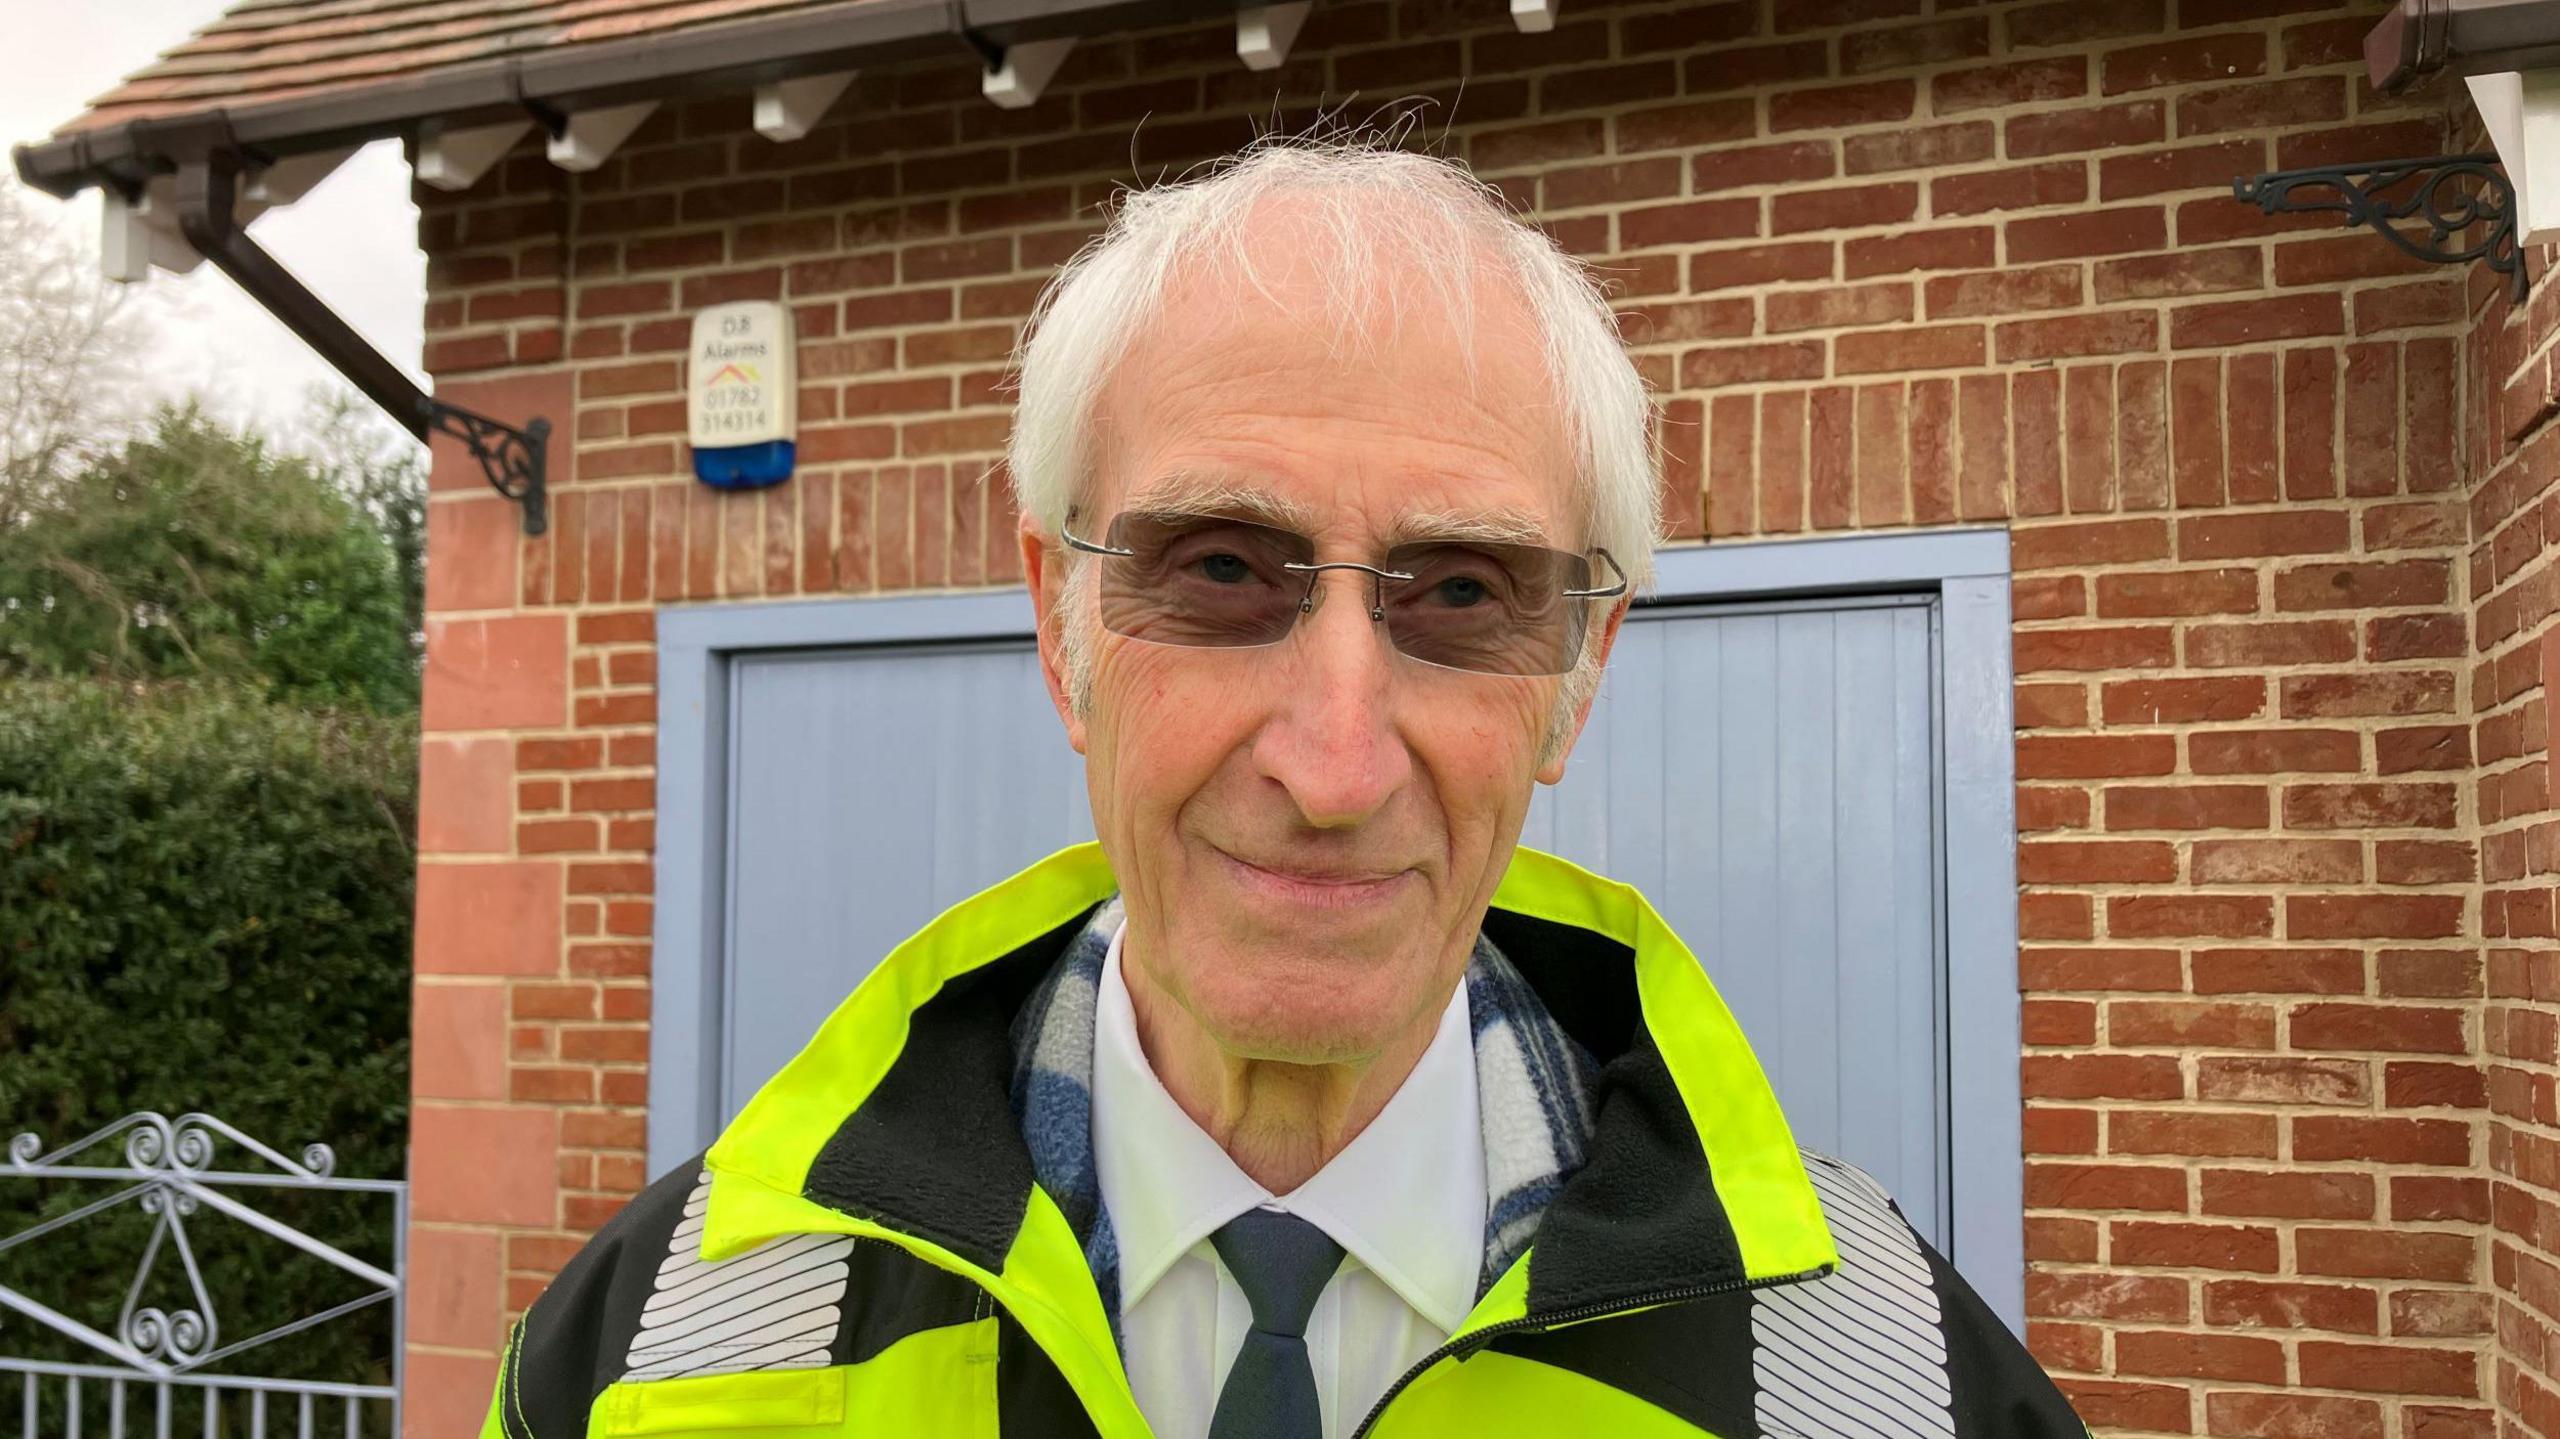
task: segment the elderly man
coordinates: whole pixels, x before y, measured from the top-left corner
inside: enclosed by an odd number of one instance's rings
[[[1099,844],[1066,851],[952,909],[888,955],[704,1156],[651,1186],[571,1263],[510,1339],[485,1435],[1099,1435],[1276,1439],[1368,1435],[2062,1436],[2084,1432],[2049,1380],[1865,1175],[1796,1148],[1766,1080],[1698,962],[1636,893],[1515,845],[1535,783],[1558,781],[1653,543],[1658,493],[1643,390],[1598,292],[1576,265],[1450,165],[1380,147],[1277,143],[1192,182],[1136,194],[1052,287],[1023,350],[1012,468],[1048,686],[1086,773]]]

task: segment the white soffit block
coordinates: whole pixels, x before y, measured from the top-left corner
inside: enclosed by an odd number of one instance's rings
[[[301,198],[330,175],[355,153],[352,149],[288,156],[255,173],[243,188],[244,199],[262,206],[285,206]]]
[[[561,133],[548,139],[547,151],[550,161],[559,168],[574,172],[588,172],[599,168],[657,108],[657,101],[648,101],[630,105],[597,109],[568,115]]]
[[[446,192],[468,190],[533,127],[530,119],[485,126],[449,130],[432,122],[420,135],[415,170],[417,180]]]
[[[1529,33],[1542,33],[1552,31],[1555,25],[1559,0],[1511,0],[1511,16],[1517,30]]]
[[[106,277],[120,283],[140,283],[156,268],[182,275],[195,269],[203,259],[180,231],[176,218],[173,179],[164,176],[148,184],[139,202],[128,201],[111,186],[102,188],[101,268]]]
[[[1291,3],[1244,7],[1237,12],[1237,54],[1249,70],[1264,71],[1276,69],[1283,64],[1312,6],[1312,0],[1297,0]]]
[[[2496,72],[2467,76],[2467,83],[2514,191],[2519,245],[2530,246],[2560,240],[2560,70]]]
[[[754,129],[768,140],[782,142],[802,139],[851,84],[855,73],[847,72],[802,77],[758,86],[754,93]]]
[[[1021,42],[1007,48],[1002,65],[982,73],[982,90],[986,98],[1002,108],[1021,109],[1034,105],[1076,42],[1070,38]]]

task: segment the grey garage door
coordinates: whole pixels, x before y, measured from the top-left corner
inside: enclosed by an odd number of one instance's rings
[[[1540,794],[1523,839],[1642,888],[1703,959],[1770,1071],[1801,1141],[1851,1158],[1884,1179],[1922,1232],[1948,1242],[1947,1094],[1938,838],[1934,606],[1925,598],[1867,597],[1750,606],[1669,606],[1636,611],[1624,631],[1602,696],[1564,784]],[[849,648],[740,655],[727,690],[726,883],[714,985],[720,995],[718,1106],[725,1119],[791,1054],[876,957],[941,908],[1053,849],[1091,836],[1079,765],[1044,697],[1031,647],[1021,643]]]

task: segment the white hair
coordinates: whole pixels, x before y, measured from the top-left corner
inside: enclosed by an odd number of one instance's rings
[[[1307,231],[1331,252],[1317,255],[1333,344],[1360,343],[1383,317],[1391,326],[1407,301],[1397,282],[1414,273],[1469,344],[1476,289],[1488,272],[1524,301],[1541,342],[1575,468],[1572,493],[1590,545],[1609,550],[1637,588],[1649,581],[1660,522],[1660,476],[1645,385],[1627,355],[1605,294],[1587,271],[1544,233],[1510,214],[1499,194],[1453,162],[1396,148],[1388,135],[1339,138],[1270,137],[1191,179],[1124,194],[1106,230],[1065,264],[1040,297],[1015,356],[1017,402],[1007,463],[1019,508],[1054,540],[1092,477],[1091,415],[1115,367],[1160,311],[1173,279],[1187,267],[1214,261],[1268,295],[1245,242],[1248,221],[1267,200],[1284,199],[1311,218]],[[1062,626],[1070,692],[1081,707],[1091,657],[1088,625]],[[1566,684],[1557,727],[1569,738],[1569,717],[1597,683],[1597,664],[1587,659]],[[1084,610],[1083,585],[1070,582],[1066,597]]]

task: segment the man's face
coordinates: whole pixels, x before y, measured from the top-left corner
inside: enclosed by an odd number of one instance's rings
[[[1445,1003],[1516,842],[1535,780],[1559,779],[1563,761],[1539,756],[1564,681],[1437,669],[1397,654],[1369,611],[1370,577],[1352,570],[1321,574],[1316,607],[1277,645],[1237,649],[1176,648],[1100,631],[1087,584],[1068,590],[1063,556],[1025,545],[1042,611],[1044,659],[1074,746],[1086,756],[1093,817],[1130,909],[1124,961],[1234,1055],[1304,1064],[1365,1060]],[[1368,345],[1329,346],[1317,272],[1288,258],[1287,225],[1263,222],[1256,258],[1270,293],[1212,279],[1178,280],[1163,311],[1105,386],[1094,416],[1096,471],[1073,528],[1095,540],[1121,508],[1200,508],[1203,488],[1245,492],[1302,514],[1319,560],[1374,562],[1418,528],[1485,518],[1534,525],[1544,545],[1578,552],[1590,544],[1575,515],[1563,425],[1526,307],[1494,284],[1476,288],[1472,378],[1463,338],[1416,281],[1400,285],[1401,325],[1373,324]],[[1089,703],[1080,715],[1065,695],[1057,626],[1095,625]],[[1604,656],[1619,614],[1614,610],[1588,641]]]

